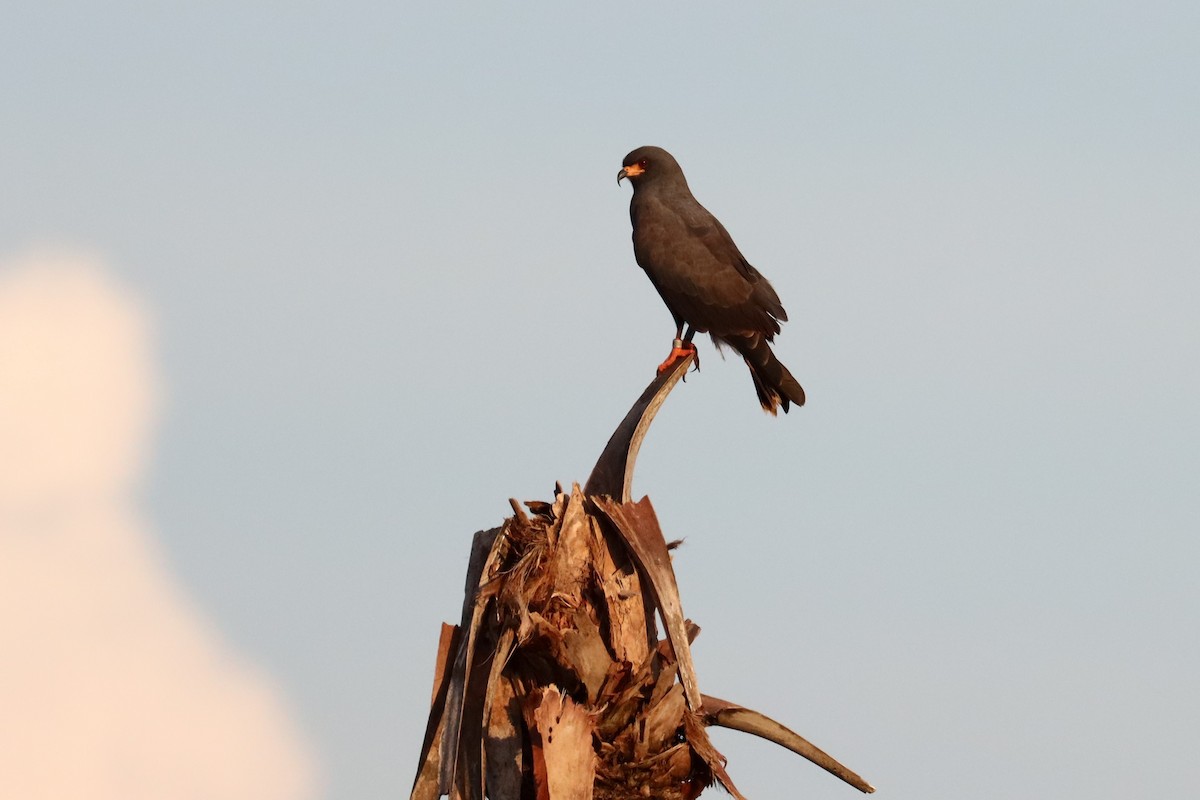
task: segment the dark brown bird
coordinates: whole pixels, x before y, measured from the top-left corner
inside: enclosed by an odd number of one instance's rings
[[[649,146],[636,149],[625,157],[617,182],[628,177],[633,188],[630,210],[635,258],[652,282],[677,323],[673,353],[660,368],[660,372],[685,355],[696,353],[692,339],[696,332],[709,333],[718,350],[726,344],[743,356],[751,372],[761,406],[772,414],[806,402],[803,389],[768,346],[788,318],[772,285],[745,259],[722,224],[693,197],[682,170],[672,155],[658,147]]]

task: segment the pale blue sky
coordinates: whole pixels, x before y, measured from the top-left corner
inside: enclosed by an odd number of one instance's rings
[[[1200,783],[1200,592],[1194,572],[1200,560],[1200,374],[1200,7],[1193,3],[926,3],[726,5],[209,3],[186,8],[131,3],[10,5],[0,32],[0,254],[49,243],[99,252],[154,313],[167,397],[145,504],[183,586],[237,648],[279,681],[320,758],[331,800],[406,795],[420,746],[439,622],[456,617],[470,535],[508,514],[507,498],[547,499],[556,480],[579,482],[671,343],[672,321],[631,256],[625,187],[614,184],[623,154],[646,143],[673,151],[699,197],[776,287],[791,317],[776,347],[811,399],[784,419],[761,414],[744,366],[704,350],[704,370],[673,395],[645,446],[634,491],[651,495],[669,537],[688,537],[676,560],[686,611],[704,628],[695,650],[702,690],[768,711],[841,758],[891,798],[1130,798],[1174,794]],[[755,798],[857,794],[796,757],[730,733],[717,740],[742,791]]]

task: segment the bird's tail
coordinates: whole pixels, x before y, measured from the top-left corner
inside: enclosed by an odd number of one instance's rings
[[[724,343],[732,347],[744,358],[751,372],[760,404],[765,411],[775,415],[780,407],[786,414],[792,402],[798,407],[805,403],[805,391],[774,354],[764,336],[760,334],[746,336],[728,335],[722,337]]]

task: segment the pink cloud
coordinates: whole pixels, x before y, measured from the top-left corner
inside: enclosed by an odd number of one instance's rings
[[[43,252],[0,264],[0,796],[54,800],[187,800],[302,800],[316,796],[314,760],[287,710],[286,702],[270,678],[233,652],[173,580],[132,499],[143,466],[160,394],[150,356],[150,325],[140,304],[112,281],[96,258]]]

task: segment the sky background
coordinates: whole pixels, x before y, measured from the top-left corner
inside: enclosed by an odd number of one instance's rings
[[[694,650],[702,690],[764,711],[825,748],[892,798],[1123,798],[1174,795],[1200,782],[1200,414],[1200,5],[1185,2],[640,4],[13,3],[0,33],[0,511],[0,705],[0,740],[23,754],[0,765],[0,794],[94,799],[182,797],[353,800],[407,795],[419,755],[440,622],[456,619],[471,533],[501,523],[510,499],[549,499],[555,482],[584,481],[604,442],[669,350],[673,322],[631,255],[627,186],[614,183],[624,153],[650,143],[675,154],[696,193],[777,289],[790,316],[775,350],[808,391],[808,405],[776,420],[760,412],[745,367],[702,346],[704,368],[671,396],[643,447],[633,491],[651,496],[667,535],[688,540],[675,559],[685,611],[704,628]],[[746,796],[846,798],[858,793],[795,756],[739,733],[714,736]]]

